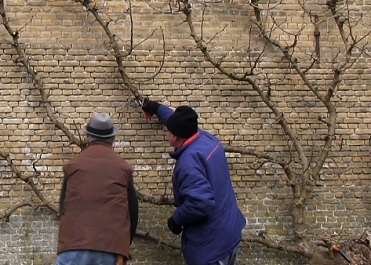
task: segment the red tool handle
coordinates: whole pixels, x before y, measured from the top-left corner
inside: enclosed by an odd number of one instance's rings
[[[144,111],[143,110],[144,115],[147,120],[151,120],[152,115],[148,112]]]
[[[333,251],[338,252],[349,264],[351,261],[351,260],[349,256],[343,251],[338,247],[337,246],[333,246],[332,249]]]

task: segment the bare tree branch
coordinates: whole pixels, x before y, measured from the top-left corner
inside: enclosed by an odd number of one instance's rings
[[[2,222],[9,222],[9,219],[11,215],[19,209],[25,207],[32,207],[34,209],[38,208],[31,202],[22,202],[20,203],[19,203],[6,210],[5,211],[3,215],[0,215],[0,220],[2,220]]]
[[[248,235],[244,237],[243,236],[242,242],[249,243],[258,243],[263,245],[269,248],[283,251],[293,253],[300,254],[310,259],[318,254],[306,245],[301,245],[297,244],[295,245],[291,245],[283,243],[279,243],[274,241],[268,237],[263,233],[260,233],[262,234],[256,236],[252,235]]]
[[[112,33],[108,25],[103,19],[100,15],[98,11],[99,9],[94,5],[93,5],[91,0],[73,0],[76,2],[81,4],[87,12],[89,12],[94,16],[96,20],[101,26],[105,32],[108,37],[110,41],[111,48],[113,49],[116,62],[118,66],[118,70],[125,85],[131,92],[138,101],[143,101],[143,98],[138,91],[138,90],[131,82],[129,77],[126,72],[125,68],[122,61],[122,55],[119,48],[119,45],[116,40],[116,35]]]
[[[137,229],[136,231],[136,235],[143,238],[151,240],[157,243],[157,244],[169,247],[173,249],[177,249],[180,250],[181,248],[179,244],[172,242],[170,242],[159,237],[153,235],[148,231],[146,232],[140,229]]]
[[[31,187],[32,190],[41,201],[43,203],[39,206],[43,206],[51,210],[52,212],[57,214],[58,212],[57,208],[51,203],[47,201],[47,200],[38,188],[37,188],[33,178],[39,176],[40,174],[39,172],[35,172],[32,174],[26,175],[21,173],[16,166],[15,166],[8,153],[0,152],[0,157],[4,159],[7,163],[10,168],[17,178],[21,180]],[[27,205],[30,206],[34,206],[32,205]]]
[[[31,77],[35,87],[39,92],[41,97],[41,101],[45,108],[47,113],[48,117],[56,127],[63,131],[68,138],[72,144],[76,144],[77,146],[82,147],[83,143],[72,134],[67,127],[56,118],[48,98],[50,97],[45,88],[42,80],[39,76],[35,68],[30,65],[28,60],[20,45],[19,41],[19,30],[13,30],[9,24],[9,21],[6,14],[4,6],[4,1],[2,0],[0,2],[0,15],[2,19],[2,23],[9,34],[12,38],[12,44],[16,51],[19,57],[16,62],[21,64],[25,68],[27,72]]]
[[[223,74],[232,79],[233,80],[249,83],[255,91],[257,91],[262,100],[272,111],[276,115],[277,121],[282,127],[285,132],[290,138],[298,152],[302,161],[307,168],[308,163],[307,159],[304,154],[303,148],[297,140],[298,139],[289,126],[283,114],[277,107],[267,96],[254,80],[246,75],[242,76],[239,76],[232,72],[228,72],[224,67],[213,58],[211,56],[209,52],[208,48],[204,42],[201,38],[197,36],[193,23],[191,11],[190,11],[188,6],[185,4],[183,7],[183,12],[186,16],[186,20],[189,26],[192,36],[198,47],[208,61]]]
[[[151,203],[157,205],[164,205],[175,206],[175,201],[174,199],[164,195],[159,198],[157,198],[153,196],[144,194],[138,191],[137,190],[138,198],[139,200],[145,202]]]

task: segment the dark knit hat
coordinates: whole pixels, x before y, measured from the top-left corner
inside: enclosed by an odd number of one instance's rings
[[[198,116],[197,114],[191,107],[187,106],[178,106],[175,111],[168,119],[165,124],[165,125],[170,132],[176,136],[183,138],[188,138],[190,137],[198,131],[198,121],[197,123]]]

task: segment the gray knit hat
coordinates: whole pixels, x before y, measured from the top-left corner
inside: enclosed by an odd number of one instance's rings
[[[95,113],[91,118],[89,122],[83,129],[87,134],[100,138],[108,138],[112,137],[116,135],[118,131],[118,129],[113,126],[113,124],[112,120],[109,115],[110,114],[104,113]]]

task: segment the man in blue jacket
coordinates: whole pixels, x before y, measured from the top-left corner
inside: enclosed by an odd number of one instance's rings
[[[179,106],[175,111],[157,102],[146,100],[143,106],[143,110],[150,115],[156,114],[165,127],[166,136],[174,150],[170,156],[176,160],[172,179],[174,195],[177,207],[174,213],[168,220],[167,225],[174,234],[179,234],[183,231],[181,243],[183,255],[188,265],[235,265],[239,242],[241,241],[241,233],[246,224],[246,220],[238,207],[230,179],[228,164],[223,147],[219,139],[209,133],[198,128],[198,115],[190,106]]]

